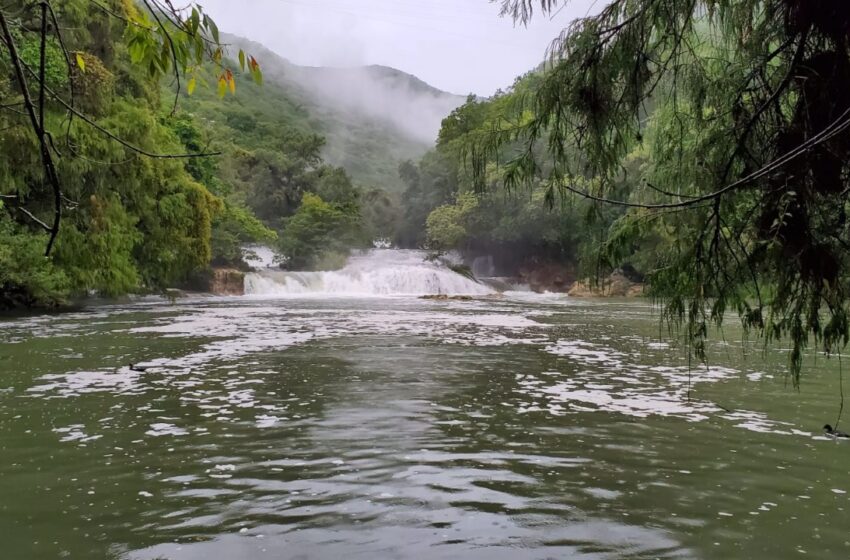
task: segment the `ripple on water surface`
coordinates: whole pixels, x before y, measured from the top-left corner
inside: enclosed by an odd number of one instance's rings
[[[524,295],[497,300],[431,302],[412,299],[300,301],[207,300],[172,306],[144,304],[0,323],[0,340],[8,382],[0,395],[0,433],[6,464],[0,468],[1,527],[9,527],[7,545],[19,558],[102,557],[141,559],[310,558],[360,557],[379,558],[633,558],[754,557],[803,549],[824,557],[848,551],[841,529],[819,523],[821,512],[848,522],[842,458],[850,448],[811,436],[815,406],[803,397],[793,413],[772,403],[783,398],[781,357],[743,365],[738,357],[720,357],[709,367],[689,369],[682,352],[657,339],[657,318],[645,304],[613,304]],[[829,392],[829,386],[813,377],[813,391]],[[121,365],[143,362],[143,373]]]

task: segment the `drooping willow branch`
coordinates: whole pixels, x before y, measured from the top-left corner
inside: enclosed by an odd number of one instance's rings
[[[498,153],[547,138],[549,164],[556,168],[545,177],[541,165],[525,154],[510,160],[501,179],[507,188],[520,182],[533,187],[543,179],[567,192],[599,203],[650,212],[625,212],[622,227],[609,236],[627,258],[638,250],[622,241],[648,240],[653,231],[630,228],[638,216],[704,209],[657,226],[655,233],[672,224],[690,236],[686,239],[659,240],[669,250],[650,274],[650,283],[673,316],[686,321],[696,355],[703,360],[708,319],[720,325],[728,302],[735,305],[746,329],[753,327],[768,340],[791,337],[790,370],[798,383],[803,350],[812,338],[828,353],[850,342],[850,250],[847,203],[850,153],[850,106],[845,95],[850,86],[850,9],[840,0],[817,4],[806,0],[609,0],[597,14],[573,21],[552,44],[549,62],[513,114],[523,117],[525,128],[517,133],[500,131],[472,136],[473,179],[482,185],[490,163],[499,164]],[[626,195],[610,194],[622,162],[634,157],[647,163],[636,174],[648,176],[654,194],[643,203],[634,184],[625,180]],[[552,12],[554,0],[502,0],[503,12],[524,23],[534,9]],[[571,165],[580,166],[603,180],[601,189],[568,181]],[[761,293],[760,281],[770,288]]]
[[[563,182],[559,186],[565,190],[581,197],[592,201],[621,207],[654,210],[684,208],[715,200],[730,192],[746,186],[771,174],[815,147],[833,138],[850,128],[850,108],[848,108],[826,128],[798,146],[768,163],[759,169],[738,180],[712,192],[698,196],[689,195],[688,200],[668,203],[641,203],[618,200],[596,195]],[[664,193],[673,196],[680,196],[673,193]],[[656,186],[652,189],[658,190]]]

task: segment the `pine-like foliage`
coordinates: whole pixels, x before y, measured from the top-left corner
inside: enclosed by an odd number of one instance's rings
[[[472,168],[483,187],[488,163],[505,146],[519,141],[526,148],[505,164],[505,184],[510,187],[542,180],[554,191],[630,208],[611,230],[603,255],[615,260],[640,238],[660,230],[677,234],[667,246],[659,248],[654,268],[648,276],[652,292],[664,302],[668,318],[684,324],[695,354],[702,359],[710,322],[721,323],[728,308],[737,311],[746,327],[770,340],[791,337],[791,371],[798,382],[803,349],[813,341],[828,353],[837,351],[848,343],[848,282],[850,278],[850,234],[847,223],[850,163],[850,4],[845,0],[613,0],[596,15],[574,21],[552,45],[544,75],[532,93],[520,97],[500,122],[470,144]],[[639,183],[623,197],[613,194],[627,155],[641,149],[646,155]],[[504,0],[503,12],[525,21],[538,5],[544,13],[555,11],[559,3],[550,1]],[[542,159],[536,144],[546,144]]]

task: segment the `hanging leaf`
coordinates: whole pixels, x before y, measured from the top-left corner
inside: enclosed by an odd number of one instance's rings
[[[132,37],[128,43],[128,50],[133,64],[138,64],[145,58],[146,45],[144,37],[140,34],[137,34]]]
[[[228,88],[226,79],[223,74],[219,79],[218,84],[218,96],[222,99],[226,94]]]
[[[263,81],[263,76],[259,65],[255,58],[251,56],[249,61],[249,65],[253,79],[258,85],[262,85]]]
[[[244,50],[240,49],[238,55],[238,57],[241,69],[244,73],[245,69],[245,64],[246,62]]]
[[[225,73],[225,78],[228,84],[231,94],[235,95],[236,87],[236,82],[233,74],[231,70],[227,69]]]
[[[197,84],[196,78],[192,77],[189,81],[187,85],[187,91],[190,96],[193,94],[196,88]]]
[[[210,18],[206,18],[207,20],[207,26],[212,36],[213,41],[218,44],[220,41],[219,31],[217,26],[215,22]]]
[[[75,53],[76,59],[77,64],[81,71],[85,73],[86,69],[85,61],[81,53],[77,52],[79,53]]]
[[[191,29],[193,34],[197,34],[198,29],[200,24],[200,15],[197,8],[193,7],[190,21],[191,25]]]

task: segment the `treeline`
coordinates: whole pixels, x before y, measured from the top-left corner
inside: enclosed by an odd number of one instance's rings
[[[487,100],[472,96],[444,120],[435,147],[418,162],[404,162],[399,171],[406,188],[403,195],[404,214],[395,239],[401,246],[424,247],[437,251],[458,250],[469,258],[484,255],[493,256],[499,274],[515,275],[519,269],[553,263],[573,269],[575,275],[593,275],[630,262],[632,255],[622,255],[610,261],[600,260],[600,244],[609,228],[622,213],[619,209],[602,207],[574,197],[567,196],[545,184],[542,178],[520,186],[512,186],[506,165],[524,146],[509,143],[488,156],[483,168],[484,184],[477,184],[472,159],[474,144],[482,138],[503,128],[508,110],[517,100],[537,87],[541,74],[534,72],[518,79],[508,91],[501,91]],[[544,147],[542,143],[532,148],[542,155]],[[589,182],[588,178],[576,178],[584,183]]]
[[[378,208],[388,202],[377,192],[366,192],[354,186],[345,172],[321,162],[322,138],[308,131],[305,113],[278,91],[254,84],[251,78],[228,74],[224,86],[237,92],[223,101],[215,93],[216,68],[194,72],[201,83],[207,74],[211,87],[190,83],[194,95],[188,97],[185,79],[176,115],[172,115],[175,81],[167,75],[168,51],[151,55],[150,45],[133,38],[138,31],[152,29],[155,18],[132,3],[114,0],[94,4],[86,0],[68,0],[52,5],[61,34],[46,34],[44,52],[44,128],[62,185],[60,231],[52,251],[45,257],[55,194],[48,183],[38,141],[24,108],[24,98],[9,49],[0,50],[0,308],[57,305],[72,297],[94,293],[107,296],[149,292],[193,282],[212,264],[240,266],[242,245],[249,242],[278,244],[292,266],[315,266],[336,258],[344,247],[361,245],[382,234]],[[31,72],[37,85],[41,61],[40,5],[15,1],[2,9],[23,67]],[[219,152],[217,157],[172,157]],[[77,116],[69,114],[68,103],[73,103]]]
[[[552,43],[546,65],[529,90],[512,96],[466,145],[474,190],[490,191],[495,183],[510,191],[543,192],[548,198],[575,199],[608,222],[597,252],[608,265],[632,259],[643,265],[649,293],[661,302],[671,326],[681,325],[694,357],[704,361],[707,335],[734,310],[745,329],[769,341],[790,341],[789,364],[794,381],[798,383],[805,349],[812,343],[828,355],[843,351],[850,340],[850,157],[850,7],[846,1],[773,0],[703,1],[608,0],[592,15],[574,20]],[[560,4],[549,0],[503,0],[502,10],[523,24],[540,12],[554,18]],[[451,224],[474,213],[472,201],[463,200],[433,217],[432,224]]]

